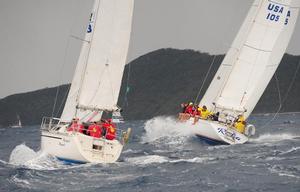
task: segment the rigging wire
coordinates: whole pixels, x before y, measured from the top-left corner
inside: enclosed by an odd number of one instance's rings
[[[292,79],[290,83],[286,93],[284,97],[282,98],[284,99],[282,99],[280,91],[279,82],[276,72],[275,75],[276,85],[278,92],[279,106],[273,117],[269,121],[265,123],[262,127],[263,128],[270,124],[270,123],[276,119],[283,105],[287,99],[290,91],[293,86],[295,81],[297,77],[297,74],[300,68],[300,57],[299,59],[299,63],[298,61],[297,67],[294,74]]]
[[[198,100],[200,95],[200,93],[201,93],[207,79],[210,72],[215,61],[217,55],[214,55],[214,56],[211,63],[209,68],[207,72],[203,81],[202,80],[202,84],[200,88],[194,101],[195,104]]]
[[[54,106],[53,104],[52,112],[51,116],[54,117],[54,114],[57,103],[59,93],[60,89],[61,85],[60,87],[61,82],[63,69],[66,63],[67,57],[67,51],[69,50],[70,42],[70,37],[75,37],[72,35],[70,35],[67,41],[67,43],[66,47],[64,51],[64,56],[63,63],[60,68],[59,78],[58,80],[58,84],[59,86],[57,87],[56,94],[54,101]],[[67,89],[65,94],[57,111],[55,115],[56,116],[58,116],[59,112],[61,109],[67,98],[67,96],[71,86]],[[72,34],[72,29],[75,23],[75,20],[73,20],[71,25],[70,34]]]
[[[57,117],[65,103],[70,89],[71,85],[71,83],[66,90],[65,94],[64,95],[60,105],[57,111],[55,116]]]
[[[123,109],[125,106],[125,104],[127,108],[128,106],[128,97],[127,97],[130,90],[129,84],[130,76],[131,69],[131,65],[130,63],[132,62],[129,62],[128,65],[128,71],[126,80],[126,84],[125,91],[124,100],[122,106]]]
[[[57,88],[55,97],[54,104],[52,110],[51,117],[54,117],[54,114],[57,102],[60,89],[61,85],[59,84],[61,84],[62,78],[63,69],[66,63],[67,56],[67,52],[69,49],[70,42],[70,38],[68,38],[67,43],[67,45],[64,51],[64,56],[63,63],[60,67],[59,77],[58,80],[57,84],[59,85]],[[58,113],[57,111],[56,116]]]

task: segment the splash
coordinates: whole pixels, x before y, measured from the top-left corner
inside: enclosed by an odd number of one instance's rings
[[[55,158],[45,154],[40,151],[36,152],[24,144],[19,144],[21,145],[16,146],[12,152],[11,153],[9,160],[9,164],[16,166],[25,167],[30,169],[43,170],[49,170],[65,168],[66,166]]]
[[[259,143],[269,143],[276,142],[284,140],[291,140],[296,138],[300,136],[298,135],[291,134],[287,133],[277,134],[273,134],[267,133],[269,134],[265,134],[261,135],[257,138],[250,139],[250,142]]]
[[[168,137],[176,137],[189,136],[193,136],[195,127],[187,123],[183,123],[177,122],[174,118],[168,117],[156,117],[147,121],[145,124],[145,128],[144,128],[146,132],[144,136],[142,138],[142,142],[146,143],[147,142],[152,142],[161,138]]]
[[[12,152],[9,159],[9,163],[15,165],[21,165],[32,160],[33,159],[35,159],[38,155],[37,153],[25,145],[26,144],[23,144],[16,146]]]

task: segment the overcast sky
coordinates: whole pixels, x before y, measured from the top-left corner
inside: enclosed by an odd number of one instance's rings
[[[0,63],[1,67],[0,76],[0,98],[9,95],[67,83],[71,81],[80,48],[80,42],[68,37],[72,35],[79,36],[83,35],[93,0],[0,0]],[[135,0],[135,5],[132,34],[128,62],[144,54],[157,49],[169,47],[183,49],[192,49],[212,53],[225,53],[233,40],[253,0]],[[300,25],[298,20],[295,32],[288,49],[290,54],[300,54]]]

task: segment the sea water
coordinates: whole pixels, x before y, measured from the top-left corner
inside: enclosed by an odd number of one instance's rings
[[[0,191],[78,191],[82,192],[99,191],[120,191],[124,192],[139,191],[214,191],[269,191],[275,192],[300,191],[300,113],[292,114],[281,114],[272,121],[273,115],[269,114],[252,116],[250,120],[256,125],[256,136],[250,140],[247,144],[230,146],[225,145],[211,146],[204,143],[192,134],[192,128],[176,122],[174,118],[168,117],[159,117],[146,121],[130,121],[123,124],[122,128],[132,127],[133,131],[130,142],[125,148],[118,162],[111,164],[81,164],[67,165],[62,162],[39,151],[40,143],[39,126],[25,127],[18,129],[4,128],[0,129]]]

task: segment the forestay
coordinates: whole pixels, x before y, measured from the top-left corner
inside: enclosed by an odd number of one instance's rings
[[[246,119],[254,108],[264,91],[275,72],[286,49],[294,29],[299,10],[299,1],[295,0],[256,0],[253,4],[241,28],[232,45],[225,57],[221,65],[208,89],[200,103],[202,105],[207,105],[211,110],[215,107],[235,113],[244,113]]]
[[[75,116],[84,121],[99,120],[103,110],[112,111],[117,109],[117,103],[121,84],[122,76],[126,60],[129,44],[130,35],[134,2],[133,0],[95,0],[87,32],[84,40],[71,86],[64,110],[61,117],[61,121],[69,122]]]

